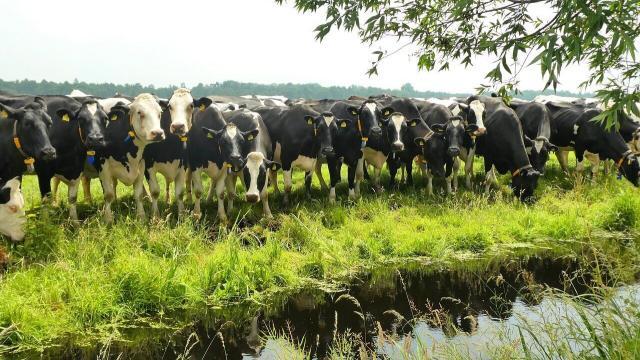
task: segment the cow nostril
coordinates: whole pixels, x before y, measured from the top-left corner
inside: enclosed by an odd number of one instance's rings
[[[10,205],[9,204],[8,209],[11,213],[17,213],[19,209],[20,208],[16,205]]]
[[[258,202],[259,200],[259,196],[256,194],[247,194],[246,197],[247,202],[254,203]]]

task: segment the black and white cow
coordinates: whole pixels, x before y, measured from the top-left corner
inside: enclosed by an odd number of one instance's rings
[[[413,180],[412,171],[414,158],[422,154],[425,147],[430,147],[427,143],[432,137],[434,133],[421,117],[420,112],[412,100],[405,98],[400,98],[393,100],[390,104],[390,108],[394,110],[387,120],[386,130],[388,135],[399,136],[392,143],[391,152],[387,160],[390,176],[390,187],[394,187],[397,170],[404,166],[406,169],[408,185],[413,185]]]
[[[57,156],[54,160],[43,162],[36,162],[35,167],[38,177],[41,196],[44,198],[52,194],[51,181],[54,177],[68,186],[68,201],[70,218],[77,221],[77,213],[76,206],[78,190],[81,181],[81,177],[86,168],[95,166],[97,152],[103,150],[106,144],[106,127],[108,120],[107,115],[96,100],[89,99],[81,103],[74,99],[64,96],[46,96],[47,110],[53,121],[53,125],[50,131],[51,142],[56,150]]]
[[[422,158],[426,161],[427,193],[432,196],[433,190],[432,180],[434,175],[445,178],[448,195],[457,188],[457,174],[459,167],[459,163],[458,158],[464,149],[470,149],[473,145],[470,137],[466,134],[473,134],[477,129],[477,125],[473,124],[467,125],[461,116],[454,116],[449,107],[441,104],[426,102],[421,104],[420,111],[421,116],[429,127],[434,131],[434,136],[425,141],[418,140],[419,145],[422,145]]]
[[[164,176],[166,183],[166,201],[170,201],[169,188],[171,183],[175,183],[175,199],[179,212],[184,212],[184,201],[183,203],[188,158],[187,141],[187,134],[191,128],[193,112],[201,106],[205,108],[212,104],[212,100],[205,98],[194,100],[189,90],[184,88],[180,88],[175,90],[169,100],[160,100],[160,105],[163,110],[161,121],[161,126],[166,136],[165,140],[155,143],[148,144],[145,148],[143,157],[145,161],[146,175],[152,201],[152,216],[158,216],[158,200],[160,189],[157,178],[158,172]]]
[[[539,173],[544,174],[545,165],[549,158],[549,153],[558,150],[550,141],[551,135],[551,118],[547,107],[543,104],[535,102],[530,102],[512,101],[509,106],[514,109],[522,125],[526,144],[525,144],[531,164]]]
[[[483,156],[486,178],[485,191],[489,191],[491,184],[497,183],[494,168],[501,174],[510,172],[512,176],[511,185],[515,195],[523,202],[529,202],[533,200],[534,193],[540,174],[530,163],[525,147],[522,126],[514,110],[508,107],[501,98],[481,96],[473,96],[468,100],[481,102],[484,106],[486,113],[486,119],[484,123],[487,132],[482,136],[477,138],[476,143],[477,154]]]
[[[201,217],[201,198],[203,194],[202,173],[210,177],[218,202],[218,219],[222,222],[228,221],[224,203],[224,197],[225,185],[228,189],[229,194],[235,193],[230,189],[231,184],[228,172],[240,172],[244,166],[244,159],[241,152],[242,144],[244,140],[243,135],[234,124],[227,124],[222,113],[216,106],[212,105],[199,110],[194,114],[192,127],[188,134],[189,169],[191,173],[193,194],[195,198],[193,212],[196,217]],[[230,198],[228,211],[232,210],[232,202]]]
[[[46,102],[38,96],[34,101],[22,101],[27,104],[13,103],[13,107],[0,102],[0,179],[12,179],[16,177],[20,177],[29,170],[33,171],[34,162],[49,161],[56,159],[56,150],[51,144],[49,137],[49,132],[52,125],[51,117],[46,112]]]
[[[310,193],[312,174],[319,156],[334,156],[333,137],[337,131],[337,126],[334,120],[334,116],[329,112],[319,113],[304,105],[296,105],[290,108],[272,108],[262,107],[253,109],[261,115],[271,137],[274,156],[273,160],[282,164],[285,191],[283,203],[288,204],[292,186],[292,171],[295,166],[305,171],[305,186],[308,195]],[[277,173],[273,170],[271,180],[277,190]]]
[[[111,205],[115,198],[115,182],[120,182],[128,186],[133,186],[138,218],[145,219],[145,212],[143,203],[145,162],[143,155],[146,145],[164,140],[165,134],[160,125],[161,109],[155,97],[150,94],[144,93],[137,96],[129,105],[121,104],[113,106],[108,116],[109,120],[106,135],[107,145],[102,151],[98,151],[98,157],[96,165],[102,184],[105,204],[104,211],[104,217],[107,222],[113,222]]]
[[[24,226],[26,221],[23,196],[20,189],[20,179],[17,177],[6,181],[0,179],[0,234],[7,236],[13,241],[19,241],[23,240],[25,233]]]
[[[340,179],[341,166],[344,162],[348,167],[349,198],[353,200],[360,196],[360,184],[363,178],[364,170],[364,159],[362,150],[366,147],[370,138],[378,138],[382,136],[381,118],[382,114],[377,103],[372,100],[366,100],[360,103],[336,101],[329,111],[336,117],[338,130],[333,139],[334,155],[327,158],[327,162],[330,170],[331,184],[329,195],[330,202],[335,202],[335,188]],[[322,185],[324,183],[320,167],[316,165],[316,173]]]
[[[275,172],[280,168],[280,164],[269,160],[273,155],[273,145],[267,128],[263,121],[261,115],[255,112],[244,109],[243,110],[225,113],[229,125],[235,125],[237,128],[237,137],[241,154],[244,160],[244,165],[241,172],[237,171],[231,171],[229,176],[231,184],[229,188],[230,193],[229,200],[232,201],[234,197],[235,186],[237,178],[241,176],[246,190],[245,197],[246,201],[250,203],[256,203],[262,201],[263,207],[263,213],[265,217],[269,218],[273,217],[268,202],[268,196],[269,172]]]
[[[602,122],[592,120],[602,112],[598,109],[569,103],[548,101],[546,105],[550,112],[552,130],[551,142],[560,148],[557,153],[562,169],[568,172],[568,152],[573,149],[576,155],[577,164],[576,169],[579,179],[584,169],[584,159],[587,152],[598,156],[602,160],[613,160],[620,174],[629,180],[633,185],[638,186],[640,166],[637,158],[620,133],[613,128],[607,130]]]

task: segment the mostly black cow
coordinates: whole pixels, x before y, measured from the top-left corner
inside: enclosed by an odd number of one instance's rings
[[[510,105],[515,111],[522,125],[525,139],[527,152],[532,166],[543,175],[546,163],[548,161],[550,152],[556,151],[557,147],[550,142],[551,134],[551,119],[550,114],[547,108],[544,104],[533,102],[524,102],[512,101]]]

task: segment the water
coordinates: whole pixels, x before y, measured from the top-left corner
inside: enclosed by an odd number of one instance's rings
[[[338,337],[348,334],[354,344],[393,359],[402,358],[401,353],[419,354],[428,351],[454,349],[476,358],[488,358],[488,350],[497,340],[514,341],[518,339],[517,328],[525,322],[541,322],[561,323],[564,316],[575,316],[563,301],[543,295],[542,290],[548,287],[576,295],[588,292],[591,276],[574,258],[529,258],[524,260],[477,265],[474,270],[468,270],[469,264],[461,263],[457,270],[449,270],[420,267],[409,270],[382,269],[363,276],[346,290],[330,293],[314,290],[304,291],[286,300],[280,308],[273,309],[239,305],[232,308],[212,312],[209,319],[196,321],[190,326],[177,330],[141,326],[120,329],[126,340],[81,347],[56,347],[44,351],[45,357],[90,357],[117,358],[120,354],[125,358],[175,358],[181,355],[193,359],[233,359],[274,358],[282,349],[277,341],[261,341],[260,335],[279,334],[303,345],[304,349],[314,358],[324,358]],[[635,285],[620,289],[621,294],[632,294],[640,303],[640,288]]]

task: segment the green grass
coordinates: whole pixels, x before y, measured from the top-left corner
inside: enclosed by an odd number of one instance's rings
[[[502,190],[487,195],[462,189],[454,196],[426,197],[419,175],[415,189],[405,187],[376,196],[367,188],[362,199],[354,203],[346,201],[346,183],[338,188],[339,205],[331,206],[315,182],[311,201],[304,198],[302,173],[296,172],[293,205],[284,209],[280,197],[271,196],[274,220],[261,220],[261,204],[253,207],[240,202],[230,218],[236,219],[231,226],[219,226],[215,221],[215,204],[206,204],[204,218],[198,222],[188,215],[177,220],[174,206],[161,205],[162,217],[148,222],[137,221],[130,190],[121,186],[115,207],[116,223],[109,226],[102,224],[100,210],[102,199],[98,181],[93,181],[92,192],[98,206],[79,205],[80,225],[67,221],[66,188],[61,185],[59,208],[41,207],[35,177],[26,177],[23,190],[29,207],[28,236],[23,243],[15,244],[2,240],[10,259],[0,283],[0,345],[7,351],[40,348],[63,342],[81,344],[119,336],[118,327],[151,318],[174,325],[171,314],[182,310],[204,317],[208,308],[249,301],[256,304],[270,304],[278,295],[289,294],[309,285],[329,289],[344,283],[362,271],[383,264],[405,264],[409,261],[438,262],[483,257],[487,258],[516,256],[522,253],[579,253],[585,245],[601,248],[629,246],[620,234],[635,234],[640,225],[640,194],[629,183],[610,176],[595,183],[576,184],[562,174],[554,162],[537,190],[540,200],[533,206],[525,206],[515,200],[506,186],[509,176],[501,177]],[[443,183],[435,182],[436,189],[441,190]]]

